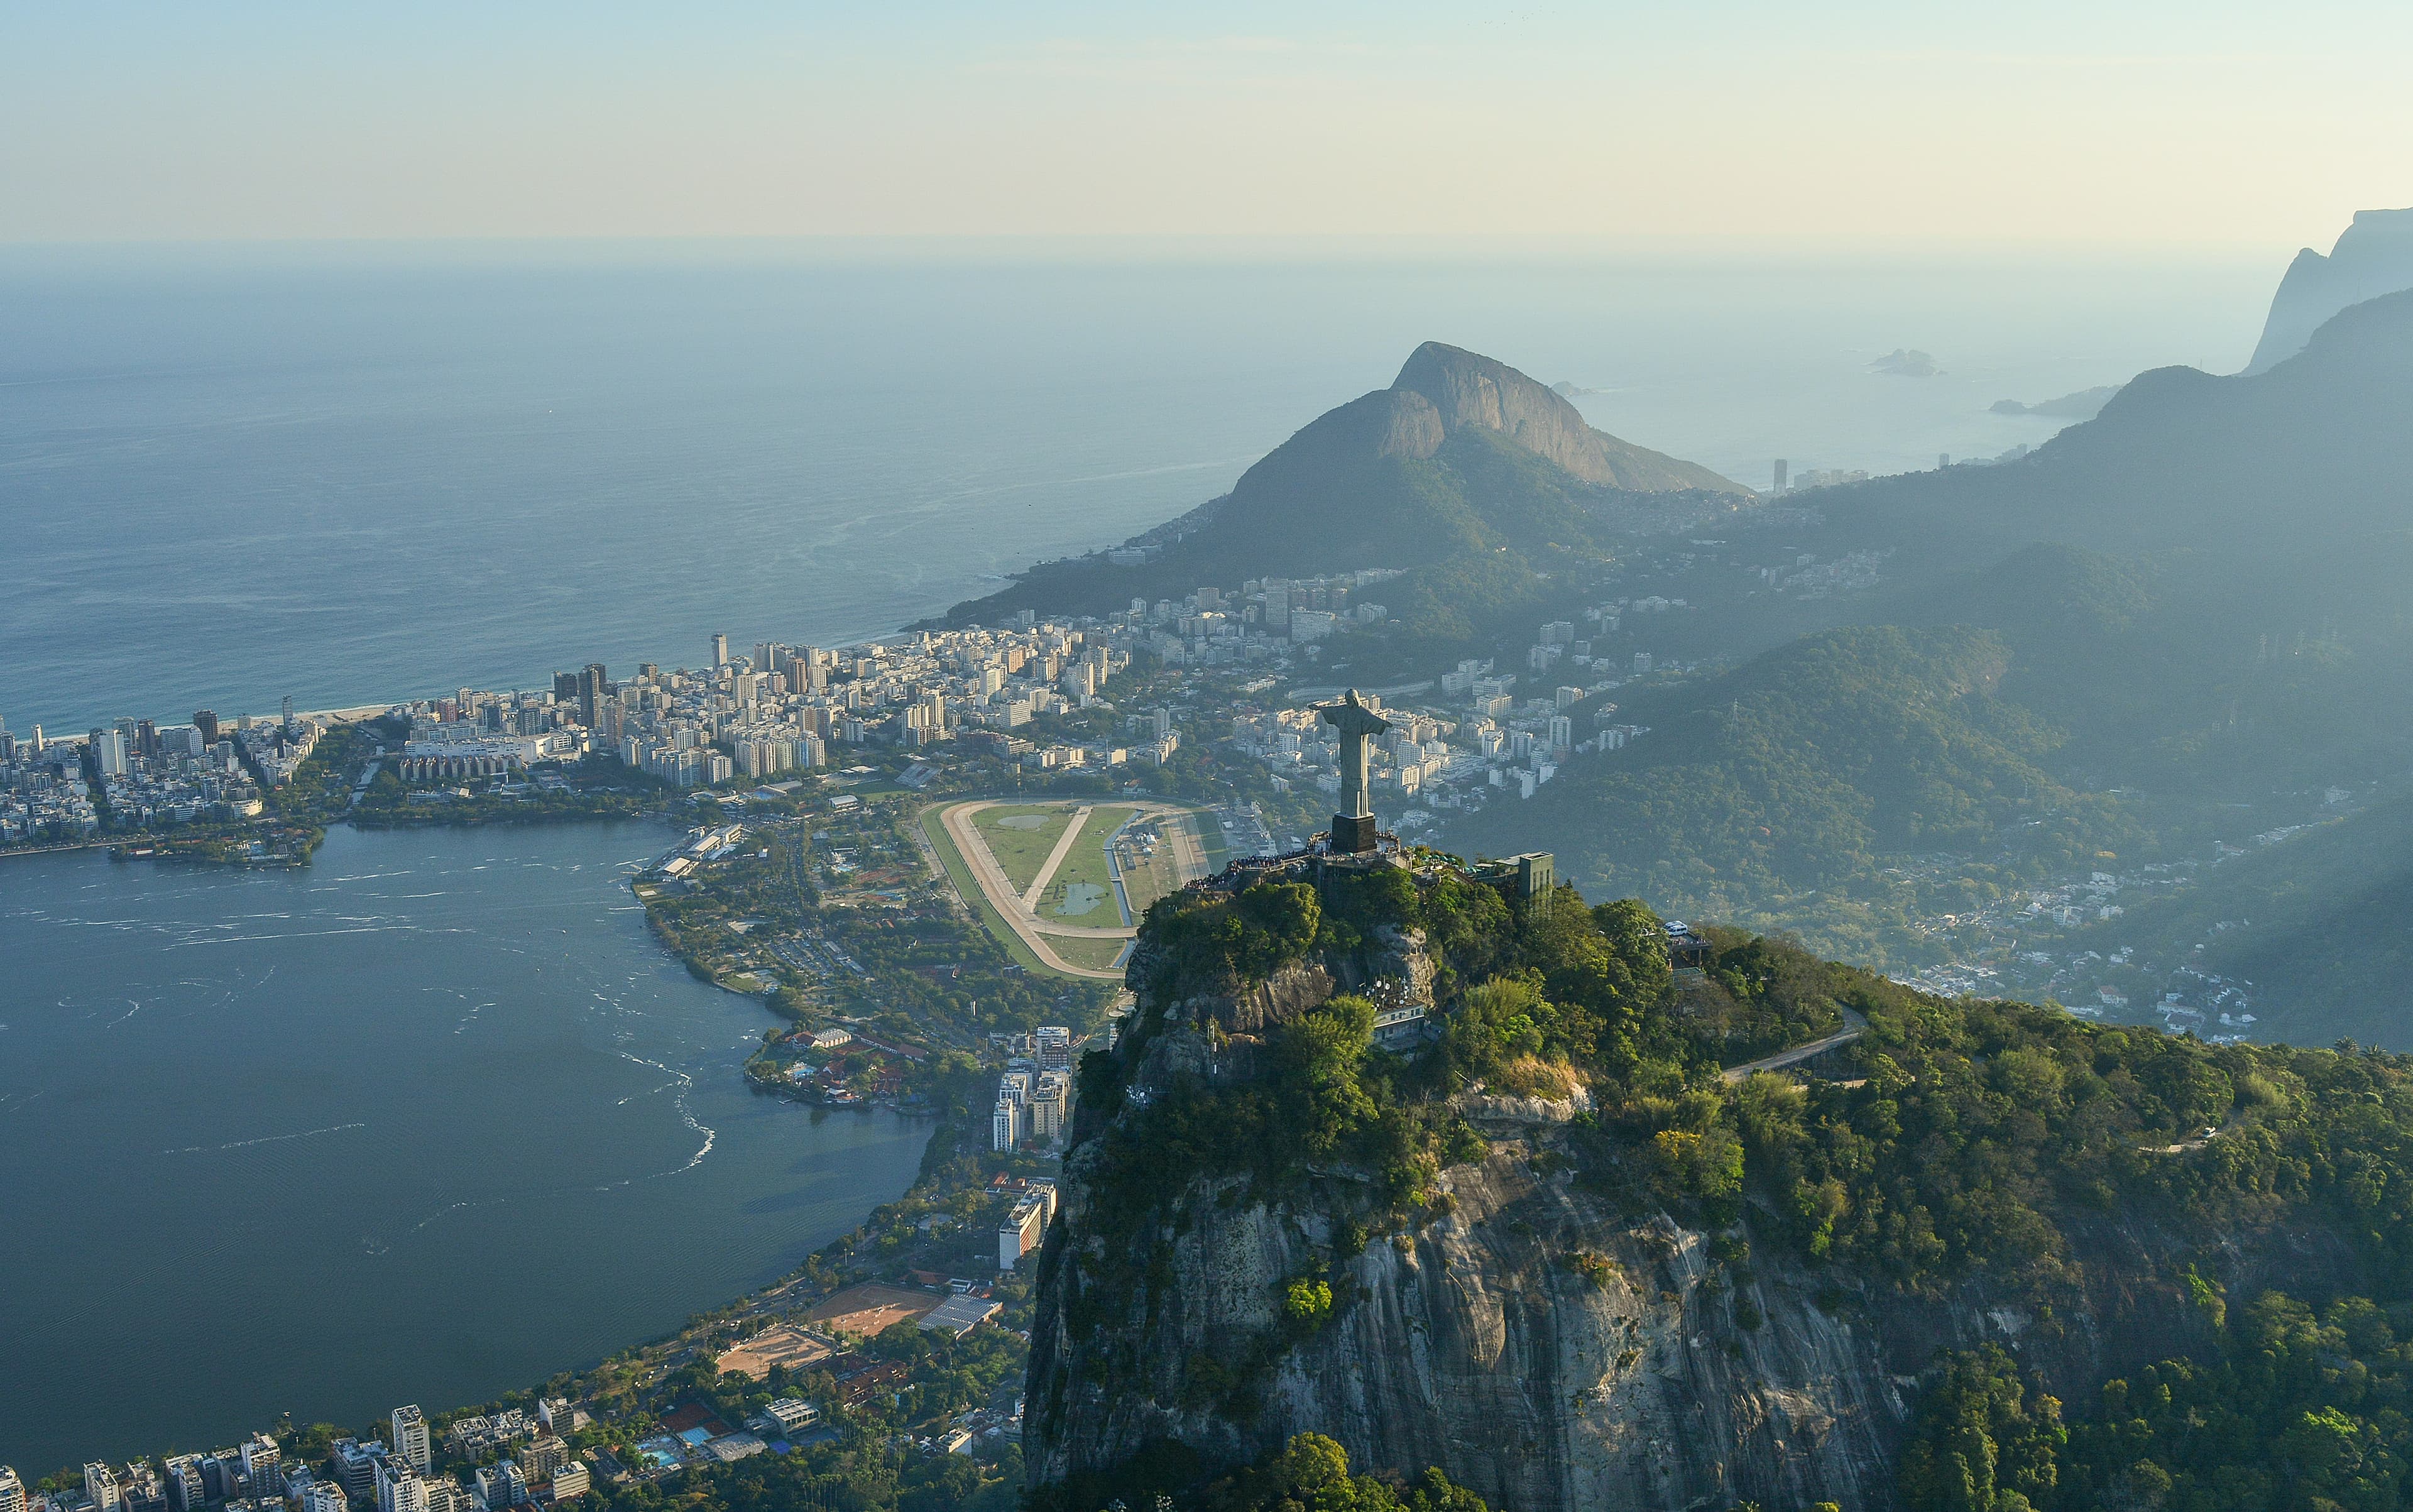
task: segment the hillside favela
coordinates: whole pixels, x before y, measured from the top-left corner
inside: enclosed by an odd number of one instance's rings
[[[432,6],[391,13],[235,3],[27,13],[0,55],[0,1512],[2372,1512],[2413,1505],[2413,15],[2346,0],[2282,15],[2161,6],[1984,17],[1884,7],[1231,8]]]

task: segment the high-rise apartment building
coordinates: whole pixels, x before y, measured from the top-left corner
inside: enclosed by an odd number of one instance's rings
[[[524,1503],[526,1498],[526,1481],[512,1461],[506,1460],[495,1465],[478,1468],[474,1474],[478,1501],[489,1512],[501,1512],[504,1508]]]
[[[549,1481],[555,1470],[569,1460],[568,1448],[563,1440],[550,1431],[543,1431],[535,1436],[517,1458],[523,1475],[531,1485]]]
[[[581,723],[590,729],[599,728],[600,712],[608,695],[609,685],[605,665],[601,663],[589,663],[579,675],[579,704]]]
[[[718,671],[726,668],[730,663],[728,649],[728,638],[725,632],[715,632],[711,639],[712,669]]]
[[[247,1493],[256,1500],[265,1498],[282,1501],[283,1490],[277,1478],[282,1454],[274,1440],[267,1435],[257,1435],[243,1445],[241,1453]]]
[[[415,1404],[397,1407],[391,1415],[392,1454],[424,1475],[433,1464],[428,1429],[421,1408]]]
[[[22,1483],[12,1467],[0,1464],[0,1512],[25,1512],[26,1498]]]
[[[377,1473],[377,1502],[378,1512],[426,1512],[427,1501],[426,1485],[414,1467],[396,1453],[378,1462]]]
[[[1033,1038],[1036,1062],[1042,1071],[1072,1069],[1073,1033],[1068,1026],[1042,1026],[1036,1030]]]
[[[206,1500],[200,1456],[193,1453],[170,1457],[165,1462],[165,1490],[170,1512],[201,1512]]]
[[[107,1464],[92,1461],[83,1467],[85,1494],[95,1512],[122,1512],[122,1495],[116,1476]]]
[[[388,1454],[383,1442],[373,1441],[365,1445],[348,1437],[336,1440],[330,1449],[330,1466],[350,1497],[365,1500],[375,1493],[376,1465]]]
[[[126,776],[129,767],[127,743],[123,734],[117,730],[95,728],[88,734],[88,748],[96,772],[103,778]]]

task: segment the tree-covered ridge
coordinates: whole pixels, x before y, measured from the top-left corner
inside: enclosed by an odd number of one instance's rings
[[[2170,1358],[2106,1384],[2093,1401],[2065,1410],[1998,1346],[1944,1358],[1928,1384],[1900,1465],[1902,1500],[1915,1512],[2128,1512],[2142,1508],[2184,1512],[2373,1512],[2406,1505],[2413,1439],[2413,1306],[2347,1295],[2317,1308],[2273,1291],[2232,1308],[2209,1284],[2198,1282],[2199,1299],[2223,1325],[2215,1358]]]
[[[1564,872],[1644,895],[1671,909],[1766,926],[1770,914],[1789,911],[1827,947],[1882,960],[1881,931],[1908,914],[1974,905],[2006,889],[2043,880],[2138,842],[2138,826],[2117,803],[2066,788],[2048,767],[2062,733],[1996,692],[2015,660],[2000,634],[1965,628],[1859,627],[1810,635],[1715,678],[1628,704],[1624,714],[1651,729],[1626,750],[1577,763],[1528,803],[1496,806],[1473,823],[1491,849],[1554,849]],[[1988,856],[1936,895],[1888,874],[1919,856],[1943,851]]]
[[[1429,1051],[1394,1056],[1371,1045],[1369,1007],[1343,997],[1268,1030],[1254,1078],[1177,1083],[1152,1107],[1102,1130],[1101,1172],[1128,1168],[1140,1209],[1165,1169],[1246,1171],[1272,1182],[1298,1176],[1297,1153],[1385,1171],[1393,1201],[1412,1205],[1458,1140],[1449,1099],[1477,1085],[1532,1090],[1581,1079],[1594,1103],[1587,1181],[1642,1204],[1675,1203],[1730,1223],[1750,1196],[1764,1237],[1917,1294],[1982,1273],[2047,1299],[2069,1282],[2070,1225],[2085,1213],[2142,1212],[2179,1234],[2292,1216],[2327,1224],[2381,1274],[2413,1266],[2413,1060],[2359,1049],[2207,1045],[2190,1037],[2089,1025],[2050,1006],[1937,1000],[1778,940],[1717,929],[1701,976],[1672,977],[1657,919],[1632,900],[1589,908],[1565,885],[1546,900],[1514,900],[1445,867],[1419,883],[1399,869],[1257,886],[1228,899],[1186,893],[1149,917],[1151,940],[1187,940],[1206,959],[1162,969],[1227,986],[1384,926],[1423,928],[1437,957],[1442,1036]],[[1756,1075],[1729,1088],[1721,1068],[1831,1031],[1848,1010],[1867,1026],[1823,1076]],[[1251,954],[1251,911],[1283,912],[1293,955]],[[1097,1092],[1108,1092],[1163,1020],[1145,1015],[1123,1058],[1087,1068]],[[1230,935],[1238,954],[1195,943]]]
[[[1730,1104],[1751,1182],[1782,1231],[1810,1257],[1840,1259],[1915,1291],[1983,1271],[2050,1296],[2069,1280],[2067,1226],[2078,1213],[2121,1210],[2152,1218],[2183,1234],[2292,1217],[2320,1222],[2357,1248],[2379,1273],[2402,1273],[2413,1248],[2413,1060],[2366,1051],[2206,1045],[2190,1037],[2086,1025],[2055,1009],[1998,1002],[1947,1003],[1875,983],[1856,1000],[1871,1028],[1850,1052],[1858,1073],[1847,1080],[1753,1078]]]
[[[2354,305],[2325,323],[2304,350],[2263,373],[2224,378],[2182,366],[2154,370],[2133,379],[2090,422],[2071,426],[2024,459],[2003,466],[1907,473],[1858,485],[1826,505],[1839,530],[1988,556],[2040,540],[2112,543],[2117,550],[2206,546],[2241,553],[2289,548],[2308,535],[2332,539],[2396,526],[2413,459],[2413,436],[2400,423],[2406,393],[2413,386],[2413,292],[2398,292]]]
[[[2108,1233],[2153,1253],[2112,1285],[2154,1316],[2199,1317],[2228,1352],[2222,1366],[2158,1365],[2115,1385],[2105,1410],[2063,1411],[2009,1356],[1945,1357],[1931,1379],[1901,1468],[1907,1505],[2007,1512],[2174,1507],[2392,1505],[2403,1433],[2396,1341],[2413,1323],[2413,1060],[2360,1049],[2243,1045],[2089,1024],[2049,1006],[1932,998],[1778,939],[1709,926],[1699,970],[1671,971],[1660,920],[1632,900],[1590,907],[1571,886],[1528,900],[1427,852],[1409,868],[1311,869],[1228,895],[1194,889],[1161,905],[1147,923],[1154,964],[1134,973],[1142,1012],[1119,1050],[1084,1066],[1090,1119],[1072,1164],[1086,1191],[1082,1285],[1068,1295],[1062,1326],[1090,1338],[1172,1282],[1166,1236],[1196,1219],[1188,1204],[1321,1212],[1333,1233],[1330,1265],[1294,1277],[1271,1327],[1232,1330],[1187,1366],[1182,1407],[1248,1420],[1279,1363],[1353,1305],[1350,1258],[1387,1233],[1414,1232],[1453,1207],[1443,1171],[1487,1155],[1483,1094],[1590,1099],[1548,1159],[1609,1211],[1708,1231],[1703,1302],[1745,1333],[1764,1326],[1753,1258],[1770,1282],[1816,1294],[1821,1311],[1887,1307],[1932,1320],[2009,1306],[2056,1371],[2086,1370],[2086,1332],[2125,1313],[2104,1294]],[[1210,997],[1343,968],[1419,930],[1433,958],[1438,1033],[1398,1054],[1374,1043],[1371,1003],[1347,992],[1289,1011],[1250,1033],[1223,1033]],[[2221,1285],[2253,1271],[2237,1251],[2280,1232],[2373,1301],[2221,1307]],[[1727,1069],[1850,1025],[1858,1033],[1804,1065],[1729,1078]],[[1609,1274],[1613,1261],[1577,1246],[1562,1258],[1568,1271]],[[1187,1484],[1160,1465],[1150,1485]]]
[[[1142,1005],[1132,1031],[1115,1054],[1091,1056],[1083,1067],[1083,1105],[1117,1109],[1152,1039],[1177,1029],[1176,1007],[1208,1003],[1208,1034],[1221,1045],[1211,994],[1239,994],[1286,968],[1314,960],[1342,970],[1370,943],[1419,933],[1431,958],[1439,1033],[1427,1047],[1394,1054],[1374,1045],[1371,1003],[1344,993],[1234,1043],[1216,1075],[1181,1074],[1149,1090],[1145,1106],[1089,1121],[1083,1177],[1099,1192],[1093,1222],[1112,1232],[1145,1224],[1164,1194],[1163,1172],[1243,1176],[1267,1193],[1291,1189],[1317,1168],[1343,1164],[1370,1175],[1384,1222],[1399,1223],[1434,1207],[1433,1180],[1443,1167],[1478,1157],[1484,1147],[1457,1110],[1460,1093],[1488,1091],[1565,1099],[1577,1082],[1589,1087],[1601,1142],[1630,1147],[1632,1171],[1610,1155],[1597,1178],[1613,1183],[1630,1177],[1670,1200],[1731,1201],[1735,1183],[1696,1180],[1704,1170],[1739,1164],[1741,1151],[1718,1090],[1723,1067],[1835,1030],[1846,1006],[1870,1002],[1884,984],[1784,942],[1712,928],[1706,969],[1677,978],[1661,920],[1633,899],[1589,907],[1570,885],[1534,898],[1514,898],[1447,859],[1426,853],[1420,869],[1330,870],[1309,881],[1260,882],[1233,895],[1194,889],[1160,901],[1148,914],[1132,974]]]

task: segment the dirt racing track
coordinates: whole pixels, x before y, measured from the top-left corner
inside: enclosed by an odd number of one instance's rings
[[[1049,943],[1049,939],[1127,940],[1136,937],[1135,926],[1094,926],[1047,919],[1037,911],[1050,882],[1061,868],[1096,807],[1133,809],[1132,823],[1147,816],[1186,814],[1188,810],[1178,806],[1119,799],[1107,805],[1079,805],[1029,886],[1016,889],[983,837],[974,818],[984,809],[1015,806],[1007,800],[979,800],[950,805],[939,816],[947,835],[989,905],[1034,955],[1053,970],[1093,980],[1120,980],[1121,970],[1083,967],[1065,960]],[[1175,842],[1175,852],[1188,876],[1204,875],[1204,859],[1193,838]],[[1167,826],[1175,837],[1185,834],[1181,826]]]

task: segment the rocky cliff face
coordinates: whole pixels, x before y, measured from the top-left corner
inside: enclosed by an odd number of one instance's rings
[[[1484,1158],[1441,1171],[1438,1200],[1404,1225],[1381,1208],[1366,1173],[1299,1163],[1274,1187],[1248,1176],[1166,1168],[1118,1187],[1120,1208],[1103,1206],[1103,1136],[1182,1082],[1251,1081],[1268,1033],[1342,990],[1431,1004],[1435,964],[1418,930],[1382,928],[1359,950],[1291,962],[1264,981],[1222,992],[1192,989],[1144,948],[1131,973],[1148,1015],[1117,1100],[1085,1107],[1042,1257],[1027,1396],[1025,1453],[1033,1488],[1098,1489],[1135,1464],[1175,1459],[1205,1476],[1253,1460],[1303,1430],[1339,1439],[1355,1463],[1412,1475],[1434,1465],[1498,1507],[1553,1512],[1608,1505],[1665,1508],[1894,1505],[1894,1463],[1923,1371],[1939,1351],[2001,1342],[2066,1399],[2084,1403],[2110,1376],[2214,1347],[2213,1328],[2188,1298],[2184,1257],[2217,1253],[2208,1271],[2235,1297],[2277,1285],[2302,1296],[2356,1284],[2351,1250],[2315,1227],[2178,1237],[2134,1211],[2077,1209],[2058,1217],[2066,1246],[2049,1294],[1976,1277],[1940,1296],[1908,1296],[1879,1278],[1798,1260],[1767,1216],[1747,1204],[1740,1223],[1714,1234],[1638,1200],[1615,1168],[1628,1155],[1588,1127],[1585,1089],[1562,1101],[1462,1092],[1453,1105],[1489,1144]],[[1332,1285],[1330,1313],[1304,1321],[1286,1307],[1291,1282],[1311,1277]]]
[[[2360,211],[2327,257],[2308,247],[2302,249],[2287,269],[2274,296],[2263,334],[2244,372],[2260,373],[2302,350],[2316,330],[2346,306],[2413,287],[2413,209]]]
[[[1713,1238],[1657,1213],[1617,1212],[1571,1169],[1568,1134],[1580,1104],[1472,1097],[1463,1110],[1493,1144],[1487,1159],[1443,1174],[1453,1209],[1414,1232],[1363,1241],[1352,1228],[1366,1216],[1363,1186],[1334,1173],[1283,1201],[1252,1196],[1240,1178],[1167,1182],[1164,1200],[1133,1253],[1111,1254],[1097,1235],[1077,1154],[1068,1167],[1066,1215],[1046,1242],[1031,1360],[1026,1451],[1034,1486],[1110,1471],[1166,1440],[1185,1445],[1212,1469],[1242,1463],[1309,1430],[1339,1439],[1355,1461],[1411,1474],[1435,1464],[1496,1505],[1537,1512],[1616,1506],[1893,1505],[1893,1455],[1916,1399],[1917,1375],[1938,1349],[2001,1341],[2079,1401],[2109,1375],[2210,1346],[2211,1333],[2163,1257],[2182,1248],[2142,1223],[2109,1215],[2080,1238],[2068,1309],[2053,1311],[1973,1284],[1949,1298],[1913,1300],[1833,1269],[1808,1270],[1763,1251],[1743,1261],[1719,1261]],[[2316,1235],[2239,1235],[2227,1279],[2232,1295],[2351,1271],[2345,1250]],[[1282,1333],[1285,1283],[1339,1266],[1332,1319],[1236,1392],[1223,1371]],[[1199,1031],[1181,1031],[1150,1046],[1155,1068],[1203,1070],[1213,1058]]]
[[[1587,482],[1635,491],[1699,488],[1729,493],[1743,492],[1729,481],[1703,467],[1644,449],[1592,429],[1567,398],[1503,363],[1437,342],[1426,342],[1409,357],[1389,393],[1420,397],[1431,407],[1444,435],[1468,427],[1488,430]]]

